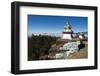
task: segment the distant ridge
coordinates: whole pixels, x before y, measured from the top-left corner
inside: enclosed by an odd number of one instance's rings
[[[28,34],[28,36],[32,36],[32,34],[34,35],[47,35],[51,36],[60,37],[62,36],[62,33],[31,33],[31,34]]]
[[[28,36],[31,37],[33,35],[31,34],[36,35],[46,35],[58,37],[62,37],[63,34],[62,33],[28,33]],[[73,34],[78,34],[82,33],[86,35],[89,33],[86,32],[78,32]]]

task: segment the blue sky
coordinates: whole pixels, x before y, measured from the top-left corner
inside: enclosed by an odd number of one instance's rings
[[[41,33],[62,33],[64,28],[65,23],[68,22],[69,22],[72,28],[72,29],[75,33],[78,32],[87,32],[88,27],[87,29],[88,25],[88,18],[86,17],[80,17],[76,16],[78,17],[74,16],[51,16],[37,15],[28,15],[28,32],[31,33],[35,33],[33,32],[37,33],[35,32],[39,33],[43,32]]]

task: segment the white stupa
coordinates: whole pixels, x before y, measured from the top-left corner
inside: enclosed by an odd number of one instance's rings
[[[63,34],[62,39],[70,39],[71,41],[72,37],[72,34],[73,32],[69,23],[67,22],[64,26],[64,30]]]
[[[80,40],[81,39],[84,39],[84,34],[81,32],[79,35]]]

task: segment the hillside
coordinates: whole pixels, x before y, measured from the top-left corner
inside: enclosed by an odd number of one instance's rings
[[[62,40],[58,39],[55,44],[53,44],[49,50],[49,56],[51,59],[55,59],[56,58],[52,58],[58,53],[63,53],[66,52],[62,50],[62,51],[58,49],[61,47],[66,43],[69,42],[77,41],[75,40]],[[87,50],[88,46],[87,41],[83,41],[84,47],[79,50],[79,52],[72,53],[68,56],[63,58],[66,59],[74,59],[87,58],[88,56],[88,51]]]

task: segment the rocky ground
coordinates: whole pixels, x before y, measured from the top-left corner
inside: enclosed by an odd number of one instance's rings
[[[88,58],[88,46],[87,41],[83,41],[83,44],[86,46],[78,51],[80,52],[71,53],[70,55],[63,59],[77,59]],[[59,52],[59,48],[65,44],[66,43],[68,42],[66,41],[62,40],[64,41],[58,40],[55,44],[54,43],[49,51],[49,56],[53,57],[55,54],[61,52],[60,50]]]
[[[67,59],[77,59],[88,58],[88,45],[86,41],[82,42],[85,44],[85,47],[81,49],[80,50],[79,52],[71,54],[68,58],[67,56]]]

